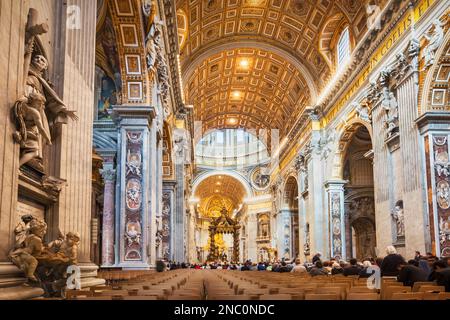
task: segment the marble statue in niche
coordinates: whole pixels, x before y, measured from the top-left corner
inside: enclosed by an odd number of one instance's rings
[[[398,131],[398,104],[394,94],[386,87],[384,87],[383,92],[382,107],[384,108],[386,115],[385,125],[387,132],[387,136],[388,138]]]
[[[164,117],[166,118],[170,115],[169,104],[170,77],[168,64],[165,55],[163,48],[162,39],[162,32],[155,23],[153,23],[154,29],[153,34],[150,32],[147,37],[146,42],[147,68],[156,74],[157,78],[158,86],[162,104],[164,108]]]
[[[38,169],[43,171],[42,158],[44,144],[52,145],[52,140],[50,128],[55,125],[68,122],[68,118],[75,120],[79,120],[74,111],[70,111],[54,90],[51,83],[45,78],[48,67],[48,62],[46,58],[35,49],[38,48],[37,38],[41,35],[48,32],[48,26],[45,24],[37,24],[37,10],[31,9],[29,15],[27,25],[25,48],[24,65],[24,87],[23,94],[15,103],[13,108],[15,118],[17,125],[17,130],[13,135],[15,142],[20,144],[21,150],[19,167],[33,160]]]
[[[444,31],[442,27],[442,23],[439,19],[435,19],[431,28],[424,36],[428,42],[427,46],[424,49],[424,67],[426,68],[434,64],[435,58],[435,53],[442,43],[444,38]]]
[[[397,241],[401,238],[405,236],[404,216],[403,207],[403,203],[402,201],[398,201],[395,206],[391,213],[396,225],[396,231]]]
[[[304,250],[304,254],[305,256],[309,256],[310,254],[310,228],[309,223],[306,223],[305,228],[305,237]]]
[[[80,240],[80,235],[75,232],[71,232],[67,233],[65,238],[60,236],[60,238],[51,242],[46,246],[43,241],[43,239],[47,231],[47,225],[43,220],[26,215],[21,217],[21,221],[16,228],[17,231],[16,236],[20,235],[17,239],[13,250],[9,253],[9,257],[13,263],[23,271],[28,280],[28,285],[35,286],[42,286],[45,291],[46,296],[60,296],[64,297],[67,278],[67,268],[71,265],[78,264],[78,248]]]
[[[182,129],[176,129],[173,131],[173,135],[174,147],[173,149],[175,156],[176,154],[175,161],[178,165],[179,164],[185,163],[186,164],[190,163],[190,145],[187,136],[186,132]]]

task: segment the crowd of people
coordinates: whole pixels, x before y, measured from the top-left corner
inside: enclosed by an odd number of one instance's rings
[[[169,262],[168,266],[168,270],[183,268],[206,269],[222,269],[246,271],[292,272],[295,273],[308,273],[312,276],[341,274],[344,276],[357,276],[360,278],[367,278],[376,273],[382,276],[392,276],[397,277],[397,280],[407,286],[413,286],[414,282],[425,281],[435,281],[439,285],[445,286],[447,292],[450,292],[450,257],[443,258],[439,258],[430,253],[423,255],[416,250],[414,258],[406,261],[404,257],[397,253],[396,249],[392,246],[388,246],[386,250],[386,256],[383,258],[374,258],[370,257],[361,261],[353,258],[347,262],[341,259],[330,259],[323,262],[321,253],[316,253],[313,257],[311,262],[306,262],[302,263],[300,259],[291,260],[283,259],[272,262],[263,262],[255,263],[248,259],[245,263],[238,263],[216,262],[200,264],[177,263]]]

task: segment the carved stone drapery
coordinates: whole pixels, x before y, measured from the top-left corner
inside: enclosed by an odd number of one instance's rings
[[[424,61],[424,67],[425,69],[433,65],[435,61],[435,53],[442,43],[444,38],[444,31],[442,27],[443,23],[439,19],[435,19],[431,27],[424,36],[428,43],[424,49],[424,55],[423,53]]]
[[[395,205],[391,212],[391,215],[395,223],[395,230],[396,244],[403,243],[404,243],[405,233],[405,225],[403,209],[403,202],[404,201],[400,200]]]
[[[44,173],[43,160],[43,150],[44,144],[52,145],[51,128],[67,122],[69,118],[74,120],[78,119],[74,111],[69,110],[54,90],[51,83],[46,78],[47,70],[49,66],[47,60],[39,46],[39,36],[48,32],[48,24],[37,24],[38,14],[35,9],[30,9],[26,28],[25,43],[24,69],[24,85],[22,95],[14,104],[13,111],[17,126],[17,130],[13,135],[15,142],[20,144],[21,156],[20,154],[19,167],[28,163],[40,172]]]

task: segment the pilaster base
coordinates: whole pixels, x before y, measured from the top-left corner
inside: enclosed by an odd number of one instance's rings
[[[97,272],[99,268],[97,265],[91,263],[81,264],[80,262],[79,266],[81,270],[81,289],[86,288],[94,286],[103,285],[106,283],[105,279],[99,278],[97,276]]]
[[[40,288],[32,287],[25,285],[26,279],[23,274],[22,271],[11,263],[5,262],[0,264],[0,300],[23,300],[35,298],[42,296],[44,294],[44,290]]]

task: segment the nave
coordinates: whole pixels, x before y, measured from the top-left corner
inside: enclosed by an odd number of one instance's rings
[[[380,290],[368,288],[368,282],[367,278],[358,279],[358,275],[346,277],[342,275],[313,277],[307,274],[287,273],[274,273],[254,271],[208,270],[181,269],[162,273],[140,271],[116,272],[105,272],[100,275],[107,279],[107,286],[93,287],[88,290],[73,290],[67,292],[67,299],[72,300],[381,300],[445,300],[450,299],[450,293],[445,291],[445,287],[439,286],[434,282],[416,282],[412,288],[397,282],[395,277],[382,277]]]

